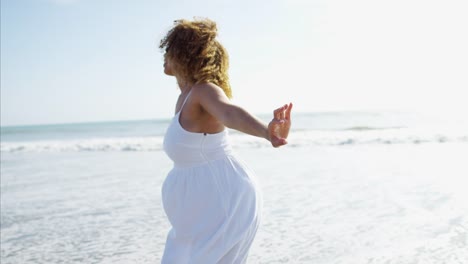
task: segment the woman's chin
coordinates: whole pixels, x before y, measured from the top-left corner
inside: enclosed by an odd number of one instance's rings
[[[166,75],[170,76],[174,76],[174,74],[169,70],[165,69],[164,72]]]

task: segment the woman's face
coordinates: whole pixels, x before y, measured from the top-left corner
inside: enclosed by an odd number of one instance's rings
[[[172,64],[170,59],[168,57],[166,53],[164,56],[164,72],[165,74],[170,76],[174,76],[173,68],[173,64]]]

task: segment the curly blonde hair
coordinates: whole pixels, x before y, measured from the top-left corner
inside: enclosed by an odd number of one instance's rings
[[[174,71],[190,84],[208,83],[212,83],[222,88],[227,97],[232,98],[232,93],[228,76],[229,58],[226,49],[215,39],[217,35],[217,27],[215,22],[208,19],[197,19],[190,21],[182,19],[183,20],[176,20],[173,27],[160,42],[159,48],[165,51],[165,55],[173,62]]]

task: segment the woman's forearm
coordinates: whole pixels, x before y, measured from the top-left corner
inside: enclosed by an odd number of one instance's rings
[[[220,121],[227,127],[255,136],[263,138],[270,140],[267,125],[241,107],[233,105],[225,110],[222,116]]]

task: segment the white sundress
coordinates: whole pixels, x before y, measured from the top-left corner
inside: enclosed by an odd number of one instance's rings
[[[261,195],[253,178],[253,173],[241,162],[234,156],[228,140],[228,130],[213,134],[195,133],[187,131],[180,125],[179,116],[190,94],[189,92],[180,110],[173,118],[167,130],[164,140],[164,149],[169,158],[173,160],[174,166],[167,176],[162,187],[162,198],[164,209],[172,227],[168,234],[162,261],[163,264],[201,263],[205,264],[218,263],[246,263],[248,252],[257,231],[260,221],[260,214],[262,203]]]

